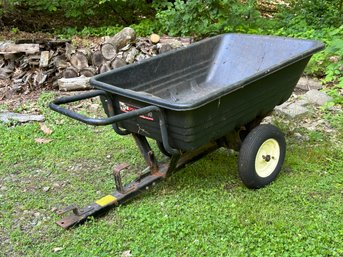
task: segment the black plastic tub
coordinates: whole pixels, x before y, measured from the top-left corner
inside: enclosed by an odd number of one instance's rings
[[[231,131],[244,125],[258,117],[263,117],[273,110],[276,105],[280,105],[289,98],[292,92],[312,54],[320,50],[324,47],[322,43],[317,41],[268,36],[237,34],[226,34],[203,40],[185,48],[157,56],[133,65],[126,66],[94,77],[90,82],[94,87],[108,92],[114,104],[114,110],[118,113],[125,112],[151,105],[162,107],[166,119],[169,143],[173,148],[184,150],[192,150],[208,142],[219,138]],[[150,114],[121,122],[120,126],[131,132],[140,134],[160,141],[162,140],[157,118]]]

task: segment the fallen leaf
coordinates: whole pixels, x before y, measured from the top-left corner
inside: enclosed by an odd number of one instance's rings
[[[52,134],[53,131],[51,129],[47,127],[45,123],[38,123],[40,124],[40,128],[44,133],[44,134],[48,135]]]
[[[54,140],[50,139],[40,138],[35,138],[35,142],[41,144],[46,144]]]
[[[62,248],[64,247],[55,247],[54,249],[53,247],[53,252],[58,252],[64,249]]]
[[[132,256],[131,251],[129,250],[125,251],[121,254],[121,257],[128,257]]]

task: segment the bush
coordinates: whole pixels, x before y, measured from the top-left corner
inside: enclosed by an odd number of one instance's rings
[[[279,18],[283,19],[283,24],[288,26],[290,22],[294,24],[294,23],[301,22],[309,26],[317,28],[330,27],[339,27],[343,22],[342,8],[343,8],[343,0],[310,0],[312,1],[304,0],[291,0],[289,5],[283,8],[282,9],[281,14]]]
[[[319,40],[325,43],[326,46],[324,50],[314,55],[311,59],[305,70],[305,74],[322,78],[323,83],[330,84],[334,84],[343,90],[343,25],[337,28],[333,27],[313,28],[301,22],[296,23],[290,23],[288,27],[272,30],[268,33],[283,36],[288,36],[297,38],[312,39]]]
[[[206,36],[221,33],[225,31],[233,31],[242,24],[244,24],[248,27],[253,27],[261,16],[255,7],[255,0],[249,0],[245,3],[235,0],[209,0],[205,1],[191,0],[185,1],[181,0],[177,0],[173,3],[166,1],[161,1],[154,4],[154,6],[157,12],[156,17],[160,30],[173,36],[177,35]]]
[[[147,17],[153,17],[155,13],[148,1],[134,0],[129,1],[125,0],[62,0],[58,1],[56,0],[52,1],[40,0],[7,0],[7,7],[3,9],[5,13],[18,12],[17,13],[25,12],[37,15],[37,14],[44,15],[54,14],[59,13],[56,17],[69,23],[72,21],[80,27],[86,26],[123,25],[129,25],[140,21]]]

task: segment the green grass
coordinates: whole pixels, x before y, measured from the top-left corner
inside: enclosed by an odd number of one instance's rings
[[[333,124],[334,134],[323,131],[307,132],[294,125],[279,124],[287,135],[288,151],[283,170],[277,180],[269,186],[259,190],[250,190],[244,187],[237,175],[237,155],[222,148],[180,171],[127,204],[109,212],[106,216],[90,220],[83,225],[69,230],[63,230],[54,223],[60,218],[52,210],[74,203],[83,206],[113,191],[114,183],[111,173],[114,164],[126,161],[135,167],[142,163],[132,139],[115,135],[109,127],[97,128],[80,124],[47,110],[43,104],[53,96],[45,94],[41,99],[40,105],[47,118],[46,125],[54,131],[52,135],[44,135],[37,123],[14,126],[0,125],[0,237],[1,255],[18,256],[120,256],[125,251],[131,251],[132,256],[343,256],[343,151],[342,146],[343,114],[323,115]],[[299,141],[293,134],[298,131],[308,136],[308,141]],[[40,137],[52,139],[49,144],[37,144],[34,139]]]

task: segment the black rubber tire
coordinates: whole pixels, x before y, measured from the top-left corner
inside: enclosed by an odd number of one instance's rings
[[[239,175],[243,183],[249,188],[253,189],[257,189],[265,186],[275,180],[280,171],[284,161],[285,157],[286,149],[286,145],[285,138],[282,132],[276,127],[272,125],[268,124],[264,124],[256,127],[247,135],[242,144],[239,154],[238,167],[239,171]],[[280,151],[276,151],[279,155],[274,164],[266,176],[260,176],[257,171],[255,161],[260,148],[266,141],[270,142],[271,140],[274,144],[278,144],[279,150]],[[266,162],[270,161],[270,156],[268,153],[265,157],[263,154],[263,158]],[[271,158],[274,160],[275,158],[273,155]],[[274,168],[275,164],[277,166]]]
[[[165,149],[162,142],[158,141],[156,141],[157,145],[159,149],[165,156],[170,157],[171,157],[171,153],[170,155]]]

